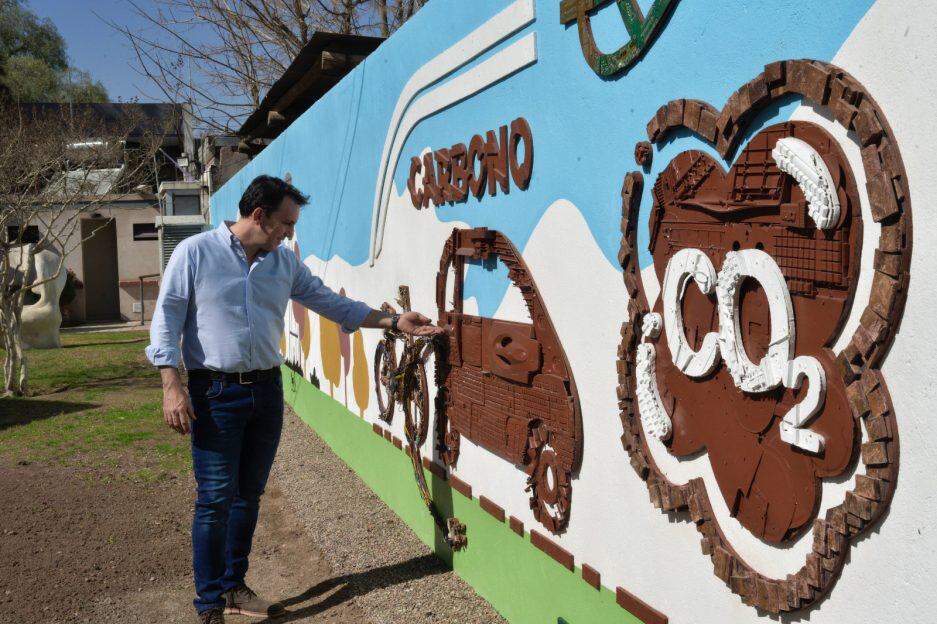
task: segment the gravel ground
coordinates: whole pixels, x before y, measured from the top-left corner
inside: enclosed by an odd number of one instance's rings
[[[331,586],[346,585],[329,599],[352,601],[376,624],[421,623],[440,622],[466,624],[506,622],[499,614],[466,583],[444,565],[412,532],[329,448],[320,438],[287,407],[280,447],[270,482],[285,494],[286,503],[298,517],[332,568]]]

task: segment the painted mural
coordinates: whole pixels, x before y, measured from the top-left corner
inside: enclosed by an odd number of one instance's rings
[[[374,329],[344,335],[337,325],[299,307],[289,309],[282,348],[295,384],[314,384],[355,422],[362,419],[402,455],[414,439],[441,514],[450,495],[478,506],[494,525],[464,520],[468,547],[456,553],[443,541],[429,542],[511,621],[834,622],[891,618],[927,622],[931,580],[937,572],[937,539],[927,521],[937,500],[928,478],[937,468],[929,422],[937,363],[930,338],[937,290],[927,283],[937,271],[937,247],[928,241],[933,215],[910,208],[937,192],[928,162],[937,132],[925,119],[937,93],[937,17],[925,4],[895,0],[755,1],[434,0],[212,197],[212,220],[235,217],[238,197],[254,175],[291,173],[292,182],[311,197],[289,246],[331,288],[380,308],[407,283],[411,306],[452,329],[447,354],[425,353],[415,421],[408,425],[387,385],[402,348]],[[497,530],[521,541],[564,575],[542,572],[536,559],[503,559]],[[537,603],[499,589],[520,582],[540,583]],[[397,497],[377,481],[371,486],[393,506]],[[489,562],[475,577],[472,556]],[[408,480],[414,475],[386,473],[385,480]]]

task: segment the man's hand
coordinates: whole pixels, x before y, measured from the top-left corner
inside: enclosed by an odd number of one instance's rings
[[[163,385],[163,406],[164,420],[173,430],[181,434],[188,434],[190,430],[190,420],[196,419],[189,397],[182,385],[178,370],[173,367],[161,367],[160,369]]]
[[[445,329],[433,325],[431,319],[415,311],[402,313],[397,324],[398,330],[407,334],[418,336],[429,336],[447,333]]]

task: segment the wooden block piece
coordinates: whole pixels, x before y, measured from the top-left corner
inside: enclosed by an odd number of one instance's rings
[[[885,490],[886,484],[879,479],[862,474],[856,475],[856,487],[854,491],[857,495],[869,500],[876,501],[882,500]]]
[[[517,535],[522,536],[524,535],[524,526],[523,522],[514,516],[509,516],[509,526]]]
[[[673,100],[668,103],[665,121],[667,129],[681,126],[683,124],[684,108],[684,100],[680,99],[678,100]]]
[[[434,462],[430,461],[427,457],[423,457],[422,461],[424,468],[437,477],[442,480],[446,480],[448,476],[446,470],[440,465]]]
[[[899,284],[895,279],[879,272],[875,272],[873,278],[869,306],[874,312],[882,318],[890,320],[896,299]]]
[[[536,547],[551,557],[570,571],[574,571],[574,558],[572,554],[533,528],[530,533],[531,537],[531,543]]]
[[[870,412],[870,408],[865,390],[861,382],[857,381],[846,387],[847,397],[854,417],[859,418],[863,418]]]
[[[504,522],[505,518],[505,513],[504,509],[486,497],[484,496],[479,496],[479,501],[481,508],[500,522]]]
[[[866,106],[867,102],[863,102],[860,106],[859,110],[853,121],[853,125],[859,139],[860,145],[863,146],[879,142],[884,132],[875,112],[872,108]]]
[[[708,108],[703,108],[700,113],[699,126],[698,124],[697,131],[700,136],[711,143],[715,143],[716,139],[717,126],[716,126],[718,115],[714,109]]]
[[[871,519],[873,503],[868,499],[857,495],[849,490],[846,494],[845,502],[847,513],[858,517],[867,522]]]
[[[472,497],[472,487],[467,483],[455,475],[451,474],[447,477],[452,488],[470,500]]]
[[[765,66],[763,74],[765,80],[769,87],[772,88],[786,81],[785,61],[776,61]]]
[[[668,617],[621,587],[617,587],[616,592],[616,603],[646,624],[668,624]]]
[[[601,587],[601,574],[591,566],[587,564],[582,564],[582,577],[585,582],[598,591]]]
[[[891,179],[887,172],[883,170],[867,180],[866,184],[869,197],[871,210],[874,221],[879,222],[884,220],[899,212],[900,207],[897,201]]]
[[[875,466],[884,465],[888,463],[887,447],[885,442],[868,442],[861,445],[861,452],[862,460],[866,465]]]
[[[868,436],[871,441],[881,441],[890,439],[890,432],[889,432],[886,419],[882,416],[878,415],[871,415],[865,419],[865,426]]]

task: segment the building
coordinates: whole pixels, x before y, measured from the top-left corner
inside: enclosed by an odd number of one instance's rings
[[[193,216],[204,223],[207,219],[207,202],[202,201],[199,188],[195,141],[192,131],[191,113],[185,104],[128,104],[116,103],[75,105],[43,104],[22,104],[22,108],[34,114],[88,115],[104,123],[118,123],[132,115],[135,126],[128,134],[120,155],[112,168],[75,172],[87,189],[59,219],[77,216],[81,219],[68,239],[65,266],[80,283],[75,298],[62,312],[67,324],[137,320],[143,316],[149,320],[156,299],[162,264],[160,225],[164,213]],[[147,134],[160,135],[153,157],[156,164],[147,177],[130,191],[118,188],[118,181],[132,153]],[[39,239],[43,223],[29,223],[23,234],[24,242]],[[8,241],[17,238],[19,226],[13,224],[5,233]],[[172,196],[181,192],[188,197],[171,202]],[[60,184],[71,183],[67,174]]]

